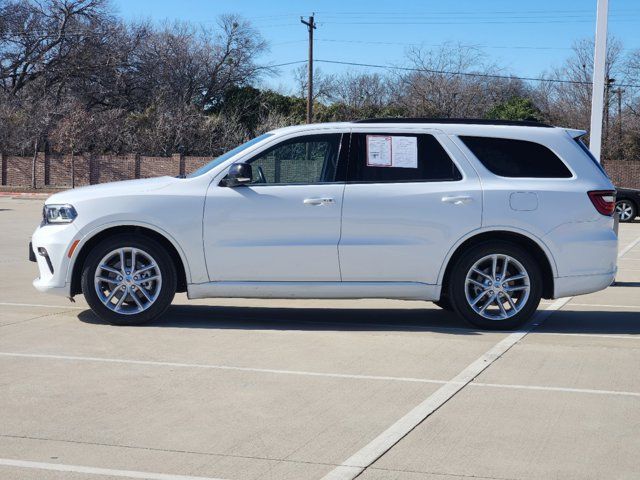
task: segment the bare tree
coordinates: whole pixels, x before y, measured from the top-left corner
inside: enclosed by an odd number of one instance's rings
[[[336,80],[333,75],[325,74],[319,67],[315,67],[313,75],[313,98],[314,102],[319,101],[330,101],[334,99],[335,95],[335,90]],[[293,72],[294,80],[296,87],[296,96],[306,99],[308,86],[307,64],[305,63],[295,68]]]
[[[492,106],[492,98],[486,94],[497,88],[495,79],[486,75],[499,73],[499,69],[494,64],[488,63],[483,52],[479,48],[458,44],[448,43],[436,49],[426,49],[419,47],[409,48],[407,55],[410,64],[415,71],[398,75],[399,101],[406,106],[413,115],[423,116],[464,117],[481,117]]]

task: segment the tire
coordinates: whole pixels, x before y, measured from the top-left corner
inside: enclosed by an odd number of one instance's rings
[[[83,294],[94,313],[107,322],[114,325],[140,325],[156,319],[164,313],[171,303],[175,294],[177,282],[176,268],[171,258],[164,248],[157,241],[141,235],[127,234],[118,234],[104,240],[91,249],[84,263],[81,281]],[[125,269],[121,268],[123,256]],[[136,263],[136,268],[131,268],[132,262]]]
[[[626,199],[621,199],[616,202],[616,210],[615,210],[619,217],[619,222],[629,222],[633,221],[636,217],[638,213],[637,207],[634,202]]]
[[[442,309],[446,311],[454,311],[453,307],[448,297],[442,294],[440,300],[433,302],[436,305]]]
[[[455,261],[447,287],[454,311],[472,325],[484,329],[500,330],[517,328],[527,322],[534,314],[539,304],[542,293],[542,276],[540,267],[532,255],[518,245],[508,242],[489,242],[476,245],[470,248]],[[505,259],[508,258],[506,278],[514,278],[514,281],[504,283],[501,277]],[[496,275],[493,277],[493,261],[496,257]],[[489,302],[495,296],[503,301]],[[507,300],[507,295],[511,298],[511,302]],[[476,301],[475,307],[471,304]]]

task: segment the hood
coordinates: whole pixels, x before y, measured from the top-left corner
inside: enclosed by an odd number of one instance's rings
[[[178,178],[167,176],[153,178],[130,180],[106,183],[82,187],[54,194],[47,199],[46,204],[73,204],[79,202],[101,198],[113,197],[143,193],[161,189],[180,181]]]

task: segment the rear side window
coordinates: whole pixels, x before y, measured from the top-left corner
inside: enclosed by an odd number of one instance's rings
[[[361,133],[352,134],[350,153],[347,176],[347,182],[393,183],[404,182],[453,181],[462,180],[462,175],[447,153],[434,136],[427,134],[418,134],[376,133]]]
[[[600,162],[595,158],[591,152],[583,142],[581,137],[575,139],[576,142],[581,149],[590,159],[604,175],[609,179],[608,175],[602,166]]]
[[[560,158],[547,147],[538,143],[520,140],[487,137],[459,136],[462,141],[488,170],[497,175],[505,177],[563,178],[571,178],[572,174]]]

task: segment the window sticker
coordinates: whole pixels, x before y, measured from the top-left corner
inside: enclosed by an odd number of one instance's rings
[[[418,168],[417,137],[413,136],[398,136],[366,135],[366,165],[370,167]]]
[[[401,168],[418,168],[417,137],[413,136],[392,136],[392,167]]]
[[[370,135],[366,135],[366,162],[367,166],[378,167],[392,167],[392,136]]]

